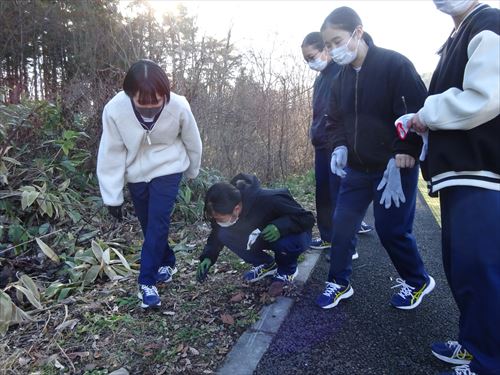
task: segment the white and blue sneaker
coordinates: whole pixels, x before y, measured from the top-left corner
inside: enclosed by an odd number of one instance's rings
[[[337,306],[339,302],[343,299],[347,299],[353,295],[353,289],[350,284],[346,286],[339,285],[333,282],[326,282],[326,287],[322,294],[317,298],[316,302],[318,306],[324,309],[329,309]]]
[[[325,241],[320,238],[315,238],[317,239],[312,240],[309,247],[312,249],[320,250],[325,249],[331,247],[331,243],[327,241]]]
[[[443,361],[449,363],[459,365],[469,364],[473,358],[472,354],[467,351],[459,342],[455,341],[448,341],[444,342],[439,342],[432,344],[431,349],[434,356]]]
[[[139,284],[139,288],[138,297],[141,301],[141,307],[146,309],[147,308],[153,308],[161,306],[161,301],[156,287],[142,284]]]
[[[371,232],[374,229],[373,226],[370,225],[363,221],[362,222],[359,229],[357,233],[359,234],[363,234]]]
[[[407,310],[416,308],[421,302],[424,296],[429,293],[434,289],[435,285],[435,281],[430,275],[427,282],[417,290],[416,287],[409,286],[403,279],[399,278],[396,279],[397,284],[391,288],[400,288],[399,292],[393,295],[391,299],[391,305],[399,309],[403,309]]]
[[[277,266],[275,262],[270,263],[272,264],[262,264],[254,267],[250,270],[245,273],[243,277],[244,280],[251,283],[258,281],[267,276],[271,276],[275,274],[277,271]]]
[[[163,266],[158,269],[157,277],[156,278],[158,283],[167,283],[171,281],[172,281],[172,276],[178,271],[176,267],[174,266],[173,268],[169,266]]]
[[[466,365],[456,366],[458,367],[453,367],[452,371],[446,372],[441,372],[440,375],[479,375],[471,370],[468,364],[464,364]]]

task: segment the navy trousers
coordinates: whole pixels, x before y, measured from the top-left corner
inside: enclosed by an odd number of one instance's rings
[[[316,202],[317,226],[322,240],[328,242],[332,241],[332,227],[333,215],[335,211],[341,183],[341,178],[331,172],[330,162],[331,160],[331,150],[328,148],[315,148],[315,158]],[[351,253],[354,253],[357,242],[356,233],[351,242]]]
[[[454,298],[458,306],[460,314],[459,325],[459,342],[475,357],[470,365],[473,372],[487,375],[500,374],[500,191],[466,186],[455,186],[440,190],[440,197],[442,228],[442,249],[444,270]]]
[[[406,202],[401,204],[398,209],[393,202],[389,210],[379,203],[383,190],[377,192],[377,187],[383,176],[383,172],[374,172],[368,173],[346,168],[347,175],[342,181],[333,221],[333,230],[330,267],[328,279],[342,285],[349,285],[352,269],[352,263],[350,247],[350,242],[358,229],[369,204],[373,201],[373,206],[376,230],[380,240],[400,276],[410,285],[418,288],[428,281],[428,276],[417,248],[416,243],[412,230],[415,211],[419,167],[401,169],[401,180]]]
[[[138,280],[139,284],[152,285],[156,285],[156,277],[159,267],[164,266],[175,267],[175,255],[168,243],[168,238],[170,222],[170,218],[178,192],[182,173],[169,175],[158,177],[153,179],[149,182],[129,183],[128,187],[130,191],[136,214],[140,222],[144,238],[141,254],[141,263],[140,272]]]
[[[237,233],[229,228],[220,228],[218,233],[219,239],[222,243],[242,259],[246,262],[256,266],[263,264],[270,264],[275,261],[278,267],[278,273],[285,275],[293,274],[297,267],[297,260],[300,254],[309,248],[311,240],[311,232],[305,232],[297,234],[292,234],[282,237],[274,242],[268,242],[259,237],[250,250],[246,250],[248,240],[248,236]],[[263,250],[272,250],[275,254],[274,258]]]

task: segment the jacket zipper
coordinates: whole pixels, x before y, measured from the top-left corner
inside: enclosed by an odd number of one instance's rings
[[[364,164],[359,155],[357,151],[357,136],[358,130],[357,132],[358,124],[358,85],[359,71],[356,71],[355,90],[355,118],[354,147],[354,152],[356,155],[361,164]]]

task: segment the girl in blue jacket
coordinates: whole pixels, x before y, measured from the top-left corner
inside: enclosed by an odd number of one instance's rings
[[[333,150],[331,161],[332,172],[343,178],[334,215],[330,269],[325,289],[316,301],[321,308],[334,308],[340,301],[353,295],[350,279],[352,268],[350,242],[360,224],[367,207],[373,201],[376,232],[400,276],[397,280],[399,291],[391,299],[391,305],[401,309],[413,309],[419,305],[424,295],[430,293],[435,285],[433,278],[426,272],[412,233],[419,168],[416,162],[421,149],[421,138],[413,133],[403,141],[398,139],[394,125],[395,120],[402,115],[419,109],[426,98],[426,89],[412,63],[399,53],[375,46],[370,36],[364,32],[361,20],[355,11],[346,6],[334,10],[325,20],[321,28],[323,39],[333,59],[342,69],[333,84],[333,92],[327,117],[327,129]]]

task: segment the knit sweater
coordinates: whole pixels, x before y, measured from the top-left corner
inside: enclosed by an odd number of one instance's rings
[[[158,119],[151,130],[145,130],[135,116],[131,100],[122,90],[106,104],[102,116],[103,130],[97,158],[97,175],[104,204],[112,206],[123,204],[123,189],[125,182],[148,182],[157,177],[184,172],[185,177],[194,178],[198,175],[201,162],[202,145],[199,132],[188,102],[184,97],[171,93],[170,100],[165,106]]]

